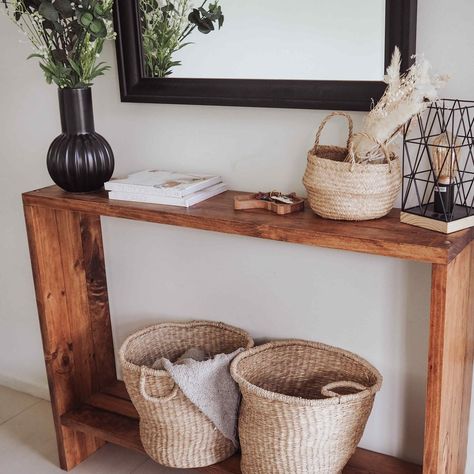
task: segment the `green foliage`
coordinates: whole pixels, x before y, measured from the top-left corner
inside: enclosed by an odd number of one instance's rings
[[[142,26],[142,40],[145,62],[145,67],[147,74],[153,77],[163,78],[171,75],[174,67],[180,66],[182,62],[172,59],[175,53],[191,43],[184,40],[196,29],[203,34],[207,34],[223,26],[224,18],[221,7],[217,0],[206,7],[208,0],[204,0],[199,8],[191,8],[188,0],[164,0],[164,4],[158,0],[139,0]]]
[[[107,35],[107,28],[103,18],[105,12],[99,4],[97,4],[92,7],[80,9],[78,9],[78,17],[79,23],[92,37],[99,38],[105,38]]]
[[[53,4],[48,1],[43,1],[40,5],[38,11],[38,13],[42,16],[47,20],[54,23],[59,22],[59,12],[55,7]]]
[[[209,5],[209,9],[207,10],[201,6],[199,9],[194,8],[188,17],[188,20],[197,27],[200,32],[204,34],[208,34],[215,29],[214,22],[217,22],[219,30],[222,26],[224,21],[224,17],[222,13],[221,7],[216,0],[216,2]]]
[[[40,66],[44,73],[47,82],[57,84],[60,88],[71,87],[83,87],[92,85],[92,81],[110,68],[102,63],[97,63],[97,59],[102,51],[105,40],[113,38],[112,15],[113,0],[77,0],[77,3],[69,0],[2,0],[7,14],[23,31],[37,51],[28,57],[39,59]]]

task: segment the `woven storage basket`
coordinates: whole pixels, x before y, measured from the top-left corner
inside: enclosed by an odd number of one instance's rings
[[[315,144],[308,154],[307,166],[303,180],[308,194],[308,202],[315,213],[324,218],[340,220],[351,220],[358,221],[379,218],[388,214],[393,207],[401,186],[401,169],[399,157],[391,156],[384,145],[376,142],[384,159],[373,162],[357,163],[353,148],[354,139],[357,135],[373,139],[364,134],[354,134],[351,116],[341,112],[334,112],[326,117],[321,124],[316,135]],[[338,115],[346,117],[349,123],[349,135],[346,148],[331,146],[320,145],[320,139],[322,131],[329,120]]]
[[[164,357],[174,361],[190,348],[197,347],[212,355],[223,353],[230,353],[241,347],[248,348],[253,347],[253,341],[248,334],[241,330],[218,322],[195,321],[186,323],[165,323],[149,327],[130,336],[121,347],[119,355],[127,390],[140,418],[140,435],[145,450],[150,457],[160,464],[172,467],[191,468],[211,465],[230,457],[236,450],[235,446],[216,429],[214,425],[183,393],[165,370],[155,370],[150,368],[156,360]]]
[[[239,384],[243,396],[239,421],[239,432],[242,454],[242,474],[331,474],[340,473],[354,452],[360,440],[373,405],[375,394],[381,387],[382,377],[372,365],[352,353],[323,344],[296,340],[269,343],[241,353],[231,364],[231,374]]]

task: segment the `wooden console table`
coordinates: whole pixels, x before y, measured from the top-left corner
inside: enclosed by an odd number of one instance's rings
[[[42,335],[61,465],[63,469],[70,470],[107,442],[143,452],[139,436],[137,414],[122,383],[117,380],[107,290],[100,217],[105,216],[138,220],[171,225],[407,259],[432,264],[431,313],[423,468],[388,456],[359,449],[346,469],[344,474],[385,473],[463,474],[465,468],[474,349],[474,229],[468,229],[448,236],[399,223],[399,210],[380,220],[355,223],[335,222],[318,218],[308,209],[304,212],[282,217],[259,210],[245,212],[233,210],[233,192],[227,192],[189,209],[109,200],[106,192],[82,195],[66,193],[54,186],[24,194],[23,199]],[[236,456],[224,463],[195,471],[206,473],[240,473],[239,460]]]

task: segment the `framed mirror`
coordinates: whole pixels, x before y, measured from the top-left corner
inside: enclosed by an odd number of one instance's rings
[[[401,49],[404,69],[410,65],[415,50],[417,0],[301,0],[296,3],[279,0],[200,0],[198,6],[190,0],[116,0],[115,16],[118,60],[122,101],[186,104],[357,110],[369,110],[373,101],[377,101],[384,91],[383,74],[396,45]]]

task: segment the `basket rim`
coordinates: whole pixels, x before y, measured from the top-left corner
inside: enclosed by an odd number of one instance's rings
[[[179,328],[202,327],[211,327],[221,329],[242,336],[247,340],[247,344],[243,349],[249,349],[253,347],[254,343],[253,339],[249,333],[242,329],[219,321],[197,320],[189,320],[191,321],[169,322],[160,323],[148,326],[140,330],[135,332],[128,336],[121,346],[119,352],[119,358],[121,366],[133,371],[147,375],[153,375],[158,377],[163,376],[169,377],[168,371],[161,369],[153,369],[149,367],[137,365],[127,360],[125,354],[126,351],[131,342],[151,332],[165,328]]]
[[[322,157],[315,154],[311,148],[308,153],[308,161],[311,160],[313,161],[318,160],[335,164],[337,168],[341,165],[348,165],[353,167],[353,169],[359,168],[374,167],[389,167],[390,165],[386,162],[376,163],[369,161],[361,163],[352,163],[349,161],[340,161],[329,158]],[[391,153],[390,156],[392,165],[396,163],[397,161],[401,163],[401,160],[397,153]],[[338,148],[336,147],[327,147],[330,148]]]
[[[242,389],[242,387],[262,398],[272,401],[278,401],[291,405],[315,407],[315,406],[334,405],[358,401],[369,397],[373,397],[381,388],[383,380],[381,373],[371,364],[365,359],[352,352],[333,346],[318,342],[296,339],[286,339],[288,340],[273,341],[247,350],[238,355],[232,362],[230,368],[232,376]],[[315,399],[308,399],[300,397],[287,395],[267,390],[251,383],[239,373],[239,365],[241,361],[256,354],[285,346],[300,346],[315,349],[321,349],[338,354],[361,364],[372,372],[376,379],[376,383],[367,389],[358,393],[338,396],[333,398]]]

